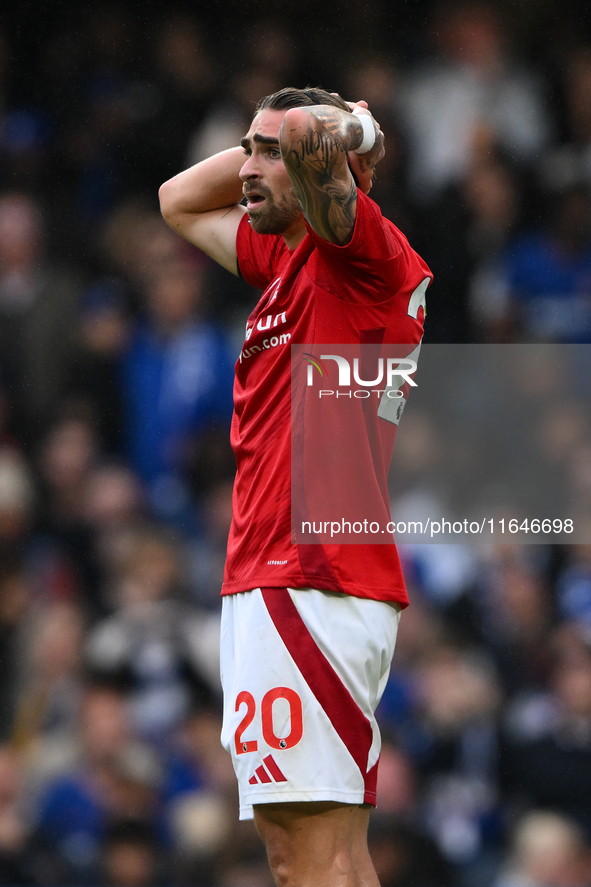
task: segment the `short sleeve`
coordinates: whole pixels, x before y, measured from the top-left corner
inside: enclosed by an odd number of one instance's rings
[[[317,255],[317,284],[346,301],[359,302],[369,300],[379,302],[391,297],[392,292],[403,287],[414,252],[403,234],[388,220],[383,217],[379,207],[359,189],[355,225],[351,241],[341,246],[325,241],[306,223],[309,234],[315,244]]]
[[[306,221],[306,226],[318,249],[324,251],[338,254],[341,258],[376,259],[380,260],[396,258],[402,251],[402,245],[401,241],[407,239],[393,224],[383,217],[377,204],[366,195],[358,189],[355,225],[351,240],[347,244],[340,246],[329,242],[322,239]]]

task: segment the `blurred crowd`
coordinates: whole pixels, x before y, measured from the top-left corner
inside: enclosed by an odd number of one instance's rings
[[[46,6],[24,2],[0,15],[0,884],[17,885],[273,887],[253,823],[239,821],[231,758],[220,748],[219,595],[229,523],[234,462],[228,443],[233,368],[245,322],[258,294],[170,232],[158,214],[157,188],[165,179],[207,155],[237,143],[259,98],[285,85],[316,84],[368,102],[386,135],[387,152],[372,195],[434,270],[425,340],[434,343],[591,343],[591,30],[578,3],[437,2],[310,5],[279,11],[276,5],[207,4],[77,4],[63,2]],[[383,887],[591,887],[591,545],[408,545],[401,549],[412,605],[403,616],[394,666],[380,709],[384,746],[370,845]],[[573,470],[583,503],[591,498],[588,411],[558,405],[547,413],[547,445],[579,459]],[[405,458],[416,484],[436,475],[437,429],[421,416],[409,427]],[[539,484],[554,482],[550,456]],[[577,394],[588,406],[589,382]]]
[[[421,542],[429,539],[428,520],[435,521],[440,533],[445,522],[448,542],[476,538],[468,533],[458,535],[463,519],[472,520],[471,531],[484,541],[507,539],[531,542],[536,517],[552,515],[555,521],[545,520],[547,542],[587,543],[591,538],[591,350],[588,345],[479,343],[456,345],[430,344],[422,346],[417,377],[418,383],[405,408],[403,430],[397,440],[390,474],[390,488],[397,539],[401,542]],[[419,532],[412,532],[410,521],[421,521]],[[568,532],[559,532],[569,519]],[[558,532],[548,536],[553,526]]]

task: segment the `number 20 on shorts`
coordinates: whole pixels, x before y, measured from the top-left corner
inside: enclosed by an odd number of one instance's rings
[[[276,687],[268,691],[263,697],[260,708],[262,735],[264,740],[270,748],[283,750],[291,748],[299,743],[303,734],[303,712],[301,698],[292,688]],[[256,739],[246,740],[242,739],[243,734],[255,719],[257,706],[253,695],[247,691],[241,691],[236,698],[235,711],[237,712],[244,703],[246,707],[246,712],[236,730],[234,739],[236,755],[256,751],[259,743]],[[275,702],[283,698],[289,706],[290,716],[290,731],[288,735],[279,737],[275,733],[273,721],[273,707]]]

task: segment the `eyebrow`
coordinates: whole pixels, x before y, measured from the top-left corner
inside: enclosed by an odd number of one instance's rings
[[[278,145],[279,141],[277,137],[265,136],[255,133],[252,138],[253,141],[261,144]],[[240,142],[241,147],[248,149],[250,146],[250,141],[247,137],[243,137]]]

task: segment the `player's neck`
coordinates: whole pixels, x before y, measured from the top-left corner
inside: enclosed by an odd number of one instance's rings
[[[283,234],[284,241],[289,250],[295,250],[306,236],[307,230],[302,217],[295,222]]]

